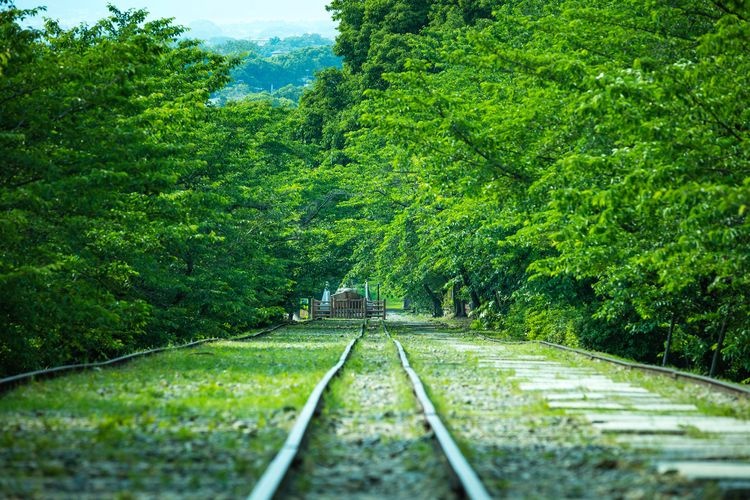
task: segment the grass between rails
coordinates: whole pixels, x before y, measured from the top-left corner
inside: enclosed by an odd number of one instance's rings
[[[543,419],[551,417],[564,417],[564,410],[550,408],[539,394],[522,392],[517,381],[510,379],[514,374],[511,370],[492,369],[479,366],[477,353],[459,351],[432,343],[424,342],[417,336],[411,336],[396,328],[394,330],[408,353],[410,362],[424,382],[429,396],[440,414],[446,417],[446,425],[451,426],[451,420],[458,418],[463,420],[480,419],[495,419],[499,420],[535,417],[539,418],[539,425],[543,425]],[[473,343],[474,336],[465,332],[448,330],[444,338]],[[468,446],[461,448],[470,455],[471,450]]]
[[[356,412],[366,409],[370,410],[367,399],[357,398],[352,398],[351,394],[356,390],[355,385],[358,376],[364,373],[376,371],[372,368],[378,368],[385,372],[397,382],[393,387],[395,391],[393,399],[388,401],[377,401],[379,411],[389,415],[391,414],[412,413],[417,411],[413,395],[408,379],[404,373],[400,371],[400,365],[395,348],[389,342],[384,346],[376,344],[371,337],[366,336],[355,349],[342,375],[331,383],[330,391],[325,398],[324,414],[342,410]],[[377,347],[388,356],[374,360],[363,352]]]
[[[480,365],[481,350],[455,348],[454,340],[465,346],[474,342],[469,334],[455,331],[444,333],[440,329],[423,332],[430,334],[425,337],[409,334],[414,330],[397,328],[390,329],[403,344],[412,365],[422,379],[435,406],[466,457],[480,476],[492,496],[502,497],[541,498],[549,497],[557,480],[551,479],[539,485],[524,479],[545,471],[562,470],[564,464],[598,460],[600,452],[591,435],[590,429],[557,409],[550,409],[538,394],[520,392],[515,381],[510,380],[511,372]],[[574,488],[567,485],[559,496],[576,496]],[[486,347],[497,350],[497,346]]]
[[[331,331],[309,326],[287,328],[266,338],[245,342],[220,342],[140,359],[118,368],[86,372],[24,386],[0,398],[0,496],[15,497],[77,496],[164,495],[225,498],[246,494],[285,438],[288,430],[318,379],[335,363],[347,342],[357,333],[355,328]]]
[[[334,380],[324,398],[321,417],[313,423],[308,443],[291,491],[286,492],[289,498],[330,498],[336,496],[344,498],[453,498],[449,482],[445,480],[446,467],[436,449],[430,434],[426,431],[423,418],[408,378],[402,369],[395,346],[383,333],[379,325],[372,325],[357,345],[339,377]]]
[[[697,382],[693,382],[683,379],[675,379],[666,374],[662,375],[640,371],[600,360],[589,359],[582,355],[545,346],[532,342],[526,342],[530,350],[536,353],[543,353],[552,359],[574,366],[593,368],[619,382],[626,382],[643,387],[653,392],[673,400],[677,403],[691,403],[696,405],[700,411],[708,415],[734,417],[744,419],[750,419],[750,397],[744,397],[723,393],[719,390],[710,388]],[[590,353],[612,358],[625,362],[638,364],[637,361],[608,353],[596,351]],[[501,340],[506,340],[504,332],[494,332],[482,331],[476,333]],[[697,371],[686,371],[700,375]],[[506,339],[512,341],[519,339]]]
[[[519,390],[517,381],[509,379],[513,372],[485,367],[480,368],[485,377],[491,377],[493,383],[485,386],[486,394],[472,396],[476,400],[488,399],[502,402],[493,408],[477,403],[470,397],[461,399],[449,394],[448,388],[454,393],[462,391],[470,392],[467,382],[458,382],[463,377],[456,370],[465,372],[475,361],[476,355],[470,352],[450,352],[450,349],[441,349],[433,344],[420,342],[418,336],[403,335],[402,341],[413,355],[413,363],[418,370],[425,373],[428,389],[441,413],[449,417],[457,415],[456,404],[461,404],[461,418],[524,419],[529,428],[548,425],[549,421],[579,419],[577,413],[552,408],[536,393],[524,394]],[[722,416],[750,419],[750,403],[749,399],[729,395],[702,385],[620,366],[532,343],[497,344],[474,337],[471,333],[454,331],[445,335],[456,339],[492,349],[506,349],[515,356],[544,356],[551,361],[556,361],[566,366],[590,369],[617,382],[623,382],[646,389],[674,403],[694,404],[702,414],[709,416]],[[611,435],[596,436],[596,442],[605,445],[618,446]],[[579,439],[583,443],[589,442],[593,437],[583,430],[585,426],[581,421]],[[691,437],[702,437],[692,432]],[[650,411],[654,416],[661,412]],[[662,414],[671,414],[668,409]],[[456,388],[457,384],[465,386]]]
[[[534,344],[522,345],[524,349],[547,356],[551,359],[574,367],[589,367],[617,382],[626,382],[646,389],[678,403],[695,404],[702,413],[708,415],[733,417],[743,419],[750,419],[750,398],[733,396],[700,384],[681,379],[674,379],[668,376],[655,374],[620,366],[609,362],[589,359],[581,355]]]
[[[529,342],[513,345],[514,352],[523,355],[543,355],[552,361],[556,361],[570,367],[583,368],[588,368],[617,382],[622,382],[641,387],[670,400],[675,403],[688,404],[694,404],[701,413],[712,416],[724,416],[750,420],[750,398],[733,396],[697,383],[682,379],[675,379],[666,375],[655,374],[625,367],[605,361],[594,359],[590,359],[582,355]],[[477,339],[480,343],[485,341]]]

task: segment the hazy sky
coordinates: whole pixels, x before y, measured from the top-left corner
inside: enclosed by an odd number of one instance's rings
[[[16,0],[15,5],[20,8],[29,8],[43,5],[47,7],[45,16],[61,20],[66,26],[83,22],[91,23],[107,15],[106,4],[112,3],[121,9],[136,8],[146,8],[154,18],[172,17],[176,18],[177,23],[186,25],[195,20],[208,20],[220,25],[250,22],[260,20],[313,21],[329,20],[330,16],[324,8],[331,0],[204,0],[200,1],[190,0]]]

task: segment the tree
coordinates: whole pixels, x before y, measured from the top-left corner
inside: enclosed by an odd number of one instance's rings
[[[4,374],[76,360],[98,359],[142,347],[214,335],[228,335],[280,315],[290,288],[286,223],[295,217],[294,205],[282,201],[287,191],[280,183],[304,163],[288,135],[288,111],[249,103],[220,109],[206,107],[210,93],[226,85],[230,63],[220,56],[202,51],[195,42],[177,40],[182,30],[165,20],[147,21],[147,12],[110,10],[111,16],[93,25],[64,30],[51,20],[41,32],[20,28],[19,21],[29,14],[4,1],[2,28],[9,56],[0,83],[0,142],[6,164],[0,177],[1,234],[0,365]]]
[[[721,4],[696,0],[687,4],[519,1],[503,3],[488,20],[484,4],[432,5],[424,16],[388,17],[380,4],[336,2],[331,6],[344,27],[336,49],[369,89],[359,107],[361,129],[348,135],[349,168],[372,182],[361,185],[369,205],[381,198],[392,205],[393,216],[383,218],[384,228],[368,232],[371,242],[361,244],[360,259],[371,256],[385,269],[398,255],[400,241],[412,241],[405,274],[393,275],[403,286],[441,275],[443,288],[464,287],[457,295],[481,305],[478,312],[493,323],[526,335],[584,344],[648,360],[659,359],[668,330],[675,334],[676,361],[706,368],[713,352],[725,351],[728,371],[736,378],[746,377],[747,324],[730,312],[745,308],[747,163],[746,10],[741,3]],[[366,75],[374,67],[383,85]],[[420,20],[403,26],[394,19]],[[371,215],[362,203],[363,219]]]

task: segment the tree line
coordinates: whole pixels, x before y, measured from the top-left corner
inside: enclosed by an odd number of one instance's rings
[[[355,238],[351,227],[361,228],[367,237],[357,232],[355,273],[379,275],[437,316],[448,310],[463,316],[468,308],[476,325],[503,331],[517,338],[548,340],[611,352],[649,362],[665,362],[742,381],[750,377],[750,226],[747,215],[750,198],[750,4],[744,1],[689,0],[680,2],[569,0],[363,1],[333,0],[331,10],[341,30],[334,50],[345,59],[344,69],[318,80],[315,90],[304,97],[324,119],[320,135],[327,148],[330,168],[346,178],[344,185],[362,187],[345,203],[359,211],[355,222],[341,219],[339,239]]]
[[[23,28],[23,21],[38,11],[17,9],[10,0],[0,0],[0,158],[0,376],[76,361],[97,360],[143,348],[214,336],[225,337],[285,317],[298,297],[317,292],[317,281],[340,267],[333,252],[323,255],[326,226],[312,227],[325,206],[316,204],[318,189],[305,174],[315,166],[315,146],[295,137],[299,119],[289,110],[264,102],[242,101],[222,107],[208,105],[211,94],[228,84],[233,61],[180,37],[184,30],[167,20],[148,20],[146,11],[110,9],[110,16],[92,25],[65,29],[50,19],[42,29]]]
[[[379,279],[392,297],[400,292],[421,310],[471,316],[475,326],[500,330],[515,338],[548,340],[592,348],[651,362],[663,361],[741,381],[750,377],[748,171],[750,6],[742,0],[664,2],[579,0],[332,0],[329,9],[340,28],[334,49],[344,66],[322,70],[294,108],[243,99],[223,107],[207,105],[210,95],[227,85],[233,61],[178,37],[181,29],[164,20],[148,21],[144,11],[117,11],[94,26],[64,30],[51,21],[43,30],[22,29],[18,21],[29,14],[2,0],[0,144],[5,161],[0,186],[0,294],[0,362],[5,373],[76,359],[92,359],[142,347],[204,336],[225,336],[290,313],[299,297],[317,295],[323,282],[339,283],[345,275]]]
[[[235,64],[230,72],[231,81],[226,87],[217,92],[213,96],[217,103],[222,105],[229,101],[252,98],[263,100],[271,100],[278,105],[296,105],[306,86],[310,84],[318,71],[329,68],[341,68],[342,61],[332,50],[333,41],[314,34],[284,38],[272,38],[261,45],[251,40],[232,40],[206,46],[207,50],[235,59]]]

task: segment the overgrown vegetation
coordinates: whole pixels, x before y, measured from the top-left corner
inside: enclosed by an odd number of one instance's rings
[[[408,378],[402,368],[394,345],[383,333],[379,324],[370,324],[363,337],[357,343],[340,375],[333,379],[323,399],[320,418],[312,422],[307,446],[287,493],[290,497],[313,497],[326,494],[347,496],[355,488],[366,490],[376,498],[399,498],[422,495],[433,498],[449,498],[449,484],[445,479],[445,466],[435,455],[435,445],[430,434],[425,430],[424,420]],[[408,475],[411,479],[406,482],[397,479]]]
[[[220,109],[206,105],[210,94],[227,84],[231,63],[191,42],[176,42],[180,30],[165,21],[146,22],[143,11],[118,12],[94,26],[65,31],[52,23],[38,33],[18,27],[25,13],[2,0],[0,141],[5,162],[0,187],[1,362],[5,373],[77,358],[102,357],[141,346],[236,331],[293,309],[298,296],[318,295],[324,282],[339,283],[343,275],[377,278],[392,295],[404,295],[419,309],[464,316],[469,308],[477,325],[503,330],[515,336],[566,342],[651,362],[662,360],[669,344],[669,362],[740,381],[750,377],[750,226],[748,222],[750,101],[749,8],[746,1],[691,0],[686,2],[545,0],[419,0],[333,0],[329,7],[341,30],[334,49],[345,65],[320,72],[295,109],[247,100]]]
[[[619,393],[600,387],[581,388],[582,404],[593,403],[590,409],[562,409],[553,404],[552,396],[575,395],[579,390],[563,387],[534,390],[522,387],[527,383],[547,383],[553,387],[558,379],[565,385],[589,378],[625,382],[647,388],[663,402],[683,402],[698,405],[701,414],[747,418],[749,406],[745,400],[690,383],[668,382],[662,376],[624,369],[532,343],[493,343],[477,339],[469,332],[450,332],[443,328],[411,326],[392,328],[407,352],[412,365],[420,375],[438,410],[492,496],[522,498],[565,496],[582,497],[595,490],[595,497],[626,496],[630,488],[655,488],[649,495],[712,496],[719,489],[710,482],[688,481],[678,475],[654,474],[652,463],[669,454],[669,436],[648,434],[640,436],[626,432],[602,432],[591,425],[589,415],[602,415],[611,411],[614,417],[629,414],[636,419],[647,414],[656,420],[661,413],[656,406],[648,410],[634,408],[643,404],[643,395]],[[716,432],[702,432],[694,427],[682,428],[686,438],[701,438],[707,443],[722,443],[721,425],[717,421]],[[634,409],[607,409],[607,405],[616,402]],[[532,471],[537,481],[530,481],[518,471]],[[607,393],[605,399],[595,399],[596,393]],[[679,418],[673,410],[667,420]],[[557,369],[550,361],[559,361]],[[582,375],[581,367],[590,373]]]
[[[299,329],[288,328],[252,342],[223,342],[156,355],[111,369],[81,373],[18,388],[0,399],[0,492],[9,497],[43,497],[51,495],[127,496],[190,495],[225,498],[245,495],[274,456],[317,381],[335,364],[344,348],[358,330],[354,327],[334,333],[309,328]]]
[[[695,0],[687,2],[540,0],[515,0],[504,2],[392,1],[385,2],[335,0],[330,6],[341,27],[335,50],[346,60],[344,70],[317,82],[313,96],[324,119],[331,169],[347,179],[342,185],[360,186],[345,204],[358,214],[341,219],[339,236],[355,241],[359,275],[377,274],[409,295],[417,305],[443,315],[447,295],[454,315],[465,315],[467,303],[478,324],[523,336],[581,345],[651,362],[661,361],[671,331],[670,362],[742,381],[750,375],[748,296],[750,225],[748,221],[750,136],[748,50],[750,11],[746,2]],[[335,99],[343,91],[349,100]]]
[[[146,11],[120,11],[111,7],[111,16],[94,25],[65,30],[51,20],[42,31],[22,28],[20,22],[35,11],[17,10],[9,0],[0,0],[0,103],[0,149],[3,163],[0,175],[0,376],[67,362],[105,358],[139,348],[204,337],[229,335],[280,318],[291,309],[305,274],[325,280],[329,269],[339,270],[340,262],[305,255],[322,239],[307,229],[322,209],[309,201],[306,191],[315,191],[304,178],[314,165],[315,149],[292,136],[298,122],[288,109],[272,107],[269,102],[240,102],[221,107],[206,106],[210,95],[229,82],[230,64],[224,57],[201,50],[197,42],[177,40],[183,30],[164,20],[148,21]]]

